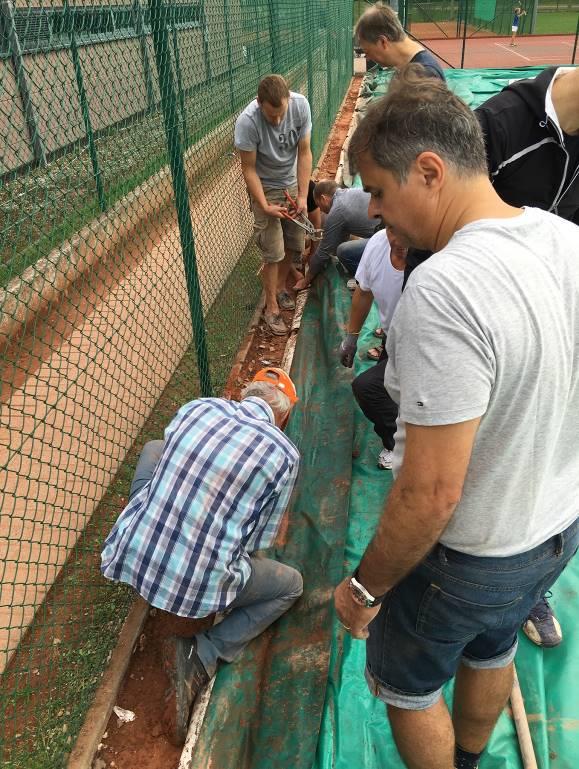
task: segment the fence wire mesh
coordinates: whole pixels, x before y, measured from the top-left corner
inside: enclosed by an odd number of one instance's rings
[[[0,0],[0,343],[2,347],[2,393],[0,407],[0,464],[2,585],[0,595],[0,765],[17,769],[56,768],[65,764],[132,599],[132,592],[104,583],[98,570],[101,542],[124,505],[136,459],[144,441],[158,436],[181,403],[200,394],[220,393],[260,292],[248,199],[232,142],[235,116],[255,95],[259,78],[274,71],[286,75],[291,88],[307,95],[312,108],[314,158],[319,154],[350,80],[352,65],[352,1],[344,0],[139,0],[91,2]]]

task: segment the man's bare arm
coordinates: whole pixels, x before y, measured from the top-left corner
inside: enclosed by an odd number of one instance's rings
[[[364,291],[358,285],[353,295],[349,321],[347,328],[348,333],[353,334],[358,334],[364,323],[372,305],[373,299],[373,293],[370,291]]]
[[[438,540],[449,522],[460,499],[480,418],[452,425],[424,427],[406,423],[406,442],[403,466],[390,494],[376,533],[360,564],[359,579],[371,594],[380,595],[388,591],[421,561]]]
[[[262,209],[269,215],[279,218],[284,218],[284,209],[282,206],[268,203],[265,197],[262,184],[256,170],[256,152],[238,150],[240,155],[242,171],[247,188],[251,196]]]
[[[297,201],[299,210],[305,213],[307,212],[307,196],[312,170],[312,164],[313,160],[310,142],[310,134],[300,139],[298,144],[297,167],[298,197]]]
[[[406,445],[403,467],[391,491],[376,533],[360,564],[358,578],[362,585],[375,597],[388,592],[421,561],[439,539],[459,502],[479,422],[479,418],[454,425],[431,427],[420,427],[406,423]],[[337,587],[334,594],[335,607],[339,619],[354,638],[368,638],[368,626],[380,609],[379,605],[367,609],[355,601],[348,585],[351,578],[347,577]]]

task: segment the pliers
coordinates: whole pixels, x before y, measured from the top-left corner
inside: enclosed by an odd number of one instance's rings
[[[307,237],[314,241],[320,241],[323,236],[323,230],[315,228],[308,218],[303,212],[297,213],[297,202],[292,199],[287,190],[284,190],[285,197],[289,204],[286,218],[292,221],[306,232]],[[292,208],[294,212],[292,215]]]

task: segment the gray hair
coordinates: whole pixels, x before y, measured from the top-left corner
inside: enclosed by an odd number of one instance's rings
[[[376,3],[375,5],[364,12],[357,22],[355,29],[355,37],[359,44],[363,41],[374,44],[378,41],[380,37],[384,37],[391,42],[400,42],[406,38],[406,34],[397,14],[388,6],[381,3]]]
[[[281,421],[291,410],[292,405],[290,400],[286,394],[277,387],[264,381],[257,381],[249,384],[241,391],[241,400],[251,396],[260,398],[266,402],[272,409],[276,417]]]
[[[424,68],[417,64],[408,64],[393,78],[387,94],[370,108],[353,135],[349,145],[349,160],[351,168],[355,170],[358,158],[366,153],[382,168],[392,173],[400,184],[406,180],[412,164],[418,155],[426,151],[434,152],[463,175],[468,176],[487,174],[486,156],[483,135],[476,116],[464,102],[449,90],[444,82],[436,78],[426,76]]]

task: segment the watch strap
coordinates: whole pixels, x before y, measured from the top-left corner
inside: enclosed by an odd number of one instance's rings
[[[376,607],[382,603],[387,593],[377,596],[373,596],[364,586],[359,579],[359,566],[350,579],[349,585],[352,592],[353,596],[357,603],[368,608]]]

